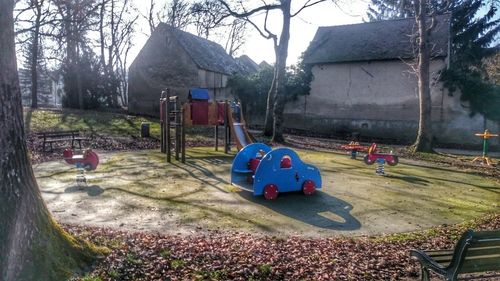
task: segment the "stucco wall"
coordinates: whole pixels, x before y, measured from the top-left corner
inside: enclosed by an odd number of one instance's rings
[[[183,48],[168,30],[161,24],[151,36],[130,67],[129,76],[129,102],[128,109],[130,113],[154,116],[159,116],[159,100],[162,90],[169,88],[173,95],[178,95],[182,102],[186,100],[189,89],[195,87],[208,88],[212,99],[214,96],[214,92],[217,99],[223,99],[227,97],[229,91],[225,88],[228,80],[227,75],[199,69]]]
[[[383,138],[410,142],[414,140],[418,126],[418,103],[417,80],[411,69],[405,62],[395,60],[387,61],[358,62],[316,65],[312,68],[313,78],[310,95],[300,97],[297,101],[287,104],[285,111],[285,127],[293,129],[308,130],[320,133],[347,135],[353,132],[359,132],[364,137]],[[433,79],[431,90],[433,125],[437,142],[445,144],[477,144],[481,141],[472,134],[483,129],[483,120],[481,116],[470,117],[466,109],[459,99],[459,94],[450,96],[442,84],[436,81],[439,70],[445,67],[445,60],[434,60],[431,64],[431,71]],[[491,130],[499,129],[497,125],[492,125]]]

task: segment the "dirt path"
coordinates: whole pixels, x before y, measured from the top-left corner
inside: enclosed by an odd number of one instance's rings
[[[49,208],[60,222],[119,228],[125,230],[146,230],[167,233],[192,233],[207,230],[222,229],[278,235],[294,235],[315,236],[379,234],[411,231],[438,225],[456,223],[499,208],[500,196],[500,185],[487,178],[445,168],[435,167],[426,167],[419,162],[408,162],[387,169],[388,175],[384,177],[374,176],[374,166],[367,166],[359,160],[350,160],[346,155],[326,152],[299,151],[304,161],[317,165],[322,173],[324,188],[311,197],[295,193],[282,193],[276,201],[267,201],[231,186],[229,172],[233,155],[214,152],[209,148],[193,148],[188,150],[187,163],[166,164],[163,155],[155,151],[124,152],[109,154],[101,154],[101,164],[96,171],[88,174],[89,186],[81,191],[75,184],[76,171],[60,161],[43,163],[34,166],[41,190]]]

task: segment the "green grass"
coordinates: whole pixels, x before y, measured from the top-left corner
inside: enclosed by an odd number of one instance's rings
[[[120,274],[115,270],[111,270],[108,272],[108,276],[114,279],[118,279],[120,276]]]
[[[71,130],[69,129],[79,130],[87,134],[107,135],[116,136],[139,136],[141,123],[146,122],[150,123],[150,131],[152,136],[159,137],[160,133],[159,119],[128,115],[124,114],[105,112],[62,109],[64,110],[46,110],[42,109],[34,110],[24,108],[25,128],[28,133],[33,133],[42,131],[59,130]]]
[[[271,265],[267,264],[261,264],[263,265],[259,265],[259,270],[262,274],[266,275],[271,273],[272,267]]]
[[[194,280],[200,280],[198,281],[205,280],[227,280],[228,278],[228,271],[226,270],[217,270],[213,271],[203,270],[197,270],[193,275]]]
[[[175,259],[170,262],[170,266],[174,269],[180,268],[184,266],[185,265],[185,261],[180,259]]]
[[[122,113],[103,112],[90,110],[83,110],[65,109],[59,110],[39,109],[33,110],[29,108],[24,108],[24,113],[25,129],[27,133],[35,133],[45,131],[70,130],[78,130],[85,135],[92,135],[118,137],[136,137],[140,136],[140,131],[141,123],[145,122],[150,124],[150,135],[155,138],[160,139],[160,126],[159,119],[148,117],[129,115]],[[192,141],[204,141],[211,140],[214,133],[212,127],[195,127],[191,128],[186,128],[186,139]]]
[[[101,281],[103,280],[99,277],[91,275],[86,275],[84,276],[79,280],[84,281]]]
[[[143,262],[135,255],[137,254],[131,253],[130,253],[126,255],[126,260],[130,263],[135,264],[139,264]]]
[[[450,226],[445,224],[440,226],[437,226],[432,228],[419,231],[406,232],[402,233],[397,233],[375,237],[374,236],[373,241],[378,242],[400,242],[419,241],[417,240],[424,241],[433,238],[443,236],[443,232],[446,231],[446,235],[454,240],[458,240],[461,235],[468,229],[477,229],[480,225],[485,223],[494,218],[496,212],[490,212],[478,218],[470,219],[458,224]]]
[[[166,248],[162,250],[161,249],[160,256],[161,256],[166,259],[170,257],[171,255],[171,250],[167,248]]]

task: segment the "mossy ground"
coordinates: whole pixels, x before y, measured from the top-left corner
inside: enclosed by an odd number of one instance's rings
[[[480,216],[485,213],[497,211],[500,204],[500,184],[490,178],[470,174],[456,170],[428,165],[424,162],[405,161],[394,167],[386,167],[386,176],[375,176],[375,165],[367,166],[360,160],[351,160],[347,155],[327,152],[298,151],[303,160],[319,167],[323,178],[323,189],[312,196],[307,197],[299,193],[283,193],[274,201],[267,201],[230,185],[230,166],[235,153],[227,155],[209,148],[189,148],[185,165],[175,161],[171,164],[165,163],[165,155],[155,151],[142,151],[105,154],[97,170],[88,174],[89,186],[83,190],[79,190],[74,183],[76,172],[62,163],[53,162],[37,165],[35,169],[42,192],[53,214],[64,222],[116,227],[132,230],[150,230],[171,233],[189,233],[205,230],[219,229],[290,235],[354,235],[404,232],[428,228],[437,225],[458,223]]]

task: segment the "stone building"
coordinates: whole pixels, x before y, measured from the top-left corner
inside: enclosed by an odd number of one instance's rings
[[[415,19],[405,19],[326,27],[320,27],[305,54],[304,61],[312,66],[313,78],[309,95],[300,97],[297,101],[287,104],[285,112],[285,126],[292,129],[313,131],[328,134],[347,135],[356,132],[367,138],[396,140],[408,143],[414,141],[417,132],[419,111],[418,101],[417,78],[411,66],[414,61],[415,44],[412,38],[416,33]],[[431,75],[432,119],[435,138],[438,143],[447,144],[475,144],[481,141],[473,133],[483,130],[483,117],[479,115],[471,117],[466,104],[461,102],[459,92],[451,95],[438,80],[440,71],[447,67],[450,44],[450,15],[437,16],[437,24],[431,35],[432,60],[430,65]],[[498,126],[489,121],[491,131],[498,131]]]
[[[244,75],[251,75],[256,73],[260,71],[260,66],[254,62],[251,58],[246,55],[243,55],[235,59],[239,65],[241,70],[240,73]]]
[[[128,109],[130,113],[157,116],[159,115],[159,100],[162,90],[166,88],[171,89],[173,94],[179,95],[182,101],[186,99],[190,88],[207,88],[212,99],[226,99],[230,93],[226,86],[229,77],[240,70],[238,65],[234,59],[226,53],[224,49],[218,44],[186,32],[171,27],[161,22],[146,43],[129,68],[129,102]]]

